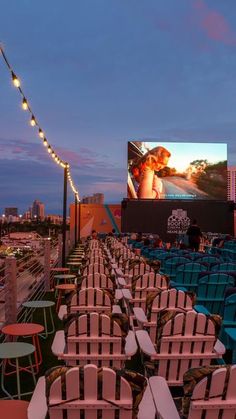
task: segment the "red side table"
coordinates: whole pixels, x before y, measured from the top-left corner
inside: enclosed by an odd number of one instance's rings
[[[38,335],[43,332],[44,328],[42,325],[35,323],[14,323],[16,324],[11,324],[7,325],[2,328],[2,332],[6,335],[10,336],[13,340],[14,337],[32,336],[32,342],[35,347],[34,358],[35,356],[35,364],[32,366],[36,368],[36,372],[37,374],[39,370],[39,366],[41,365],[42,361],[42,355]]]

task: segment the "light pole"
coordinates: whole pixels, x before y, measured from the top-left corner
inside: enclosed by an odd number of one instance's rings
[[[63,201],[63,215],[62,234],[62,267],[65,267],[66,251],[66,228],[67,206],[67,186],[68,170],[68,166],[66,162],[64,170],[64,182]]]
[[[75,206],[75,218],[74,220],[75,224],[75,228],[74,232],[75,234],[74,239],[74,243],[76,247],[77,241],[77,232],[78,222],[77,207],[77,196],[75,193],[75,202],[74,200]]]

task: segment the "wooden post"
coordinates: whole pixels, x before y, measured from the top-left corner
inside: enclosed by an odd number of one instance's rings
[[[7,324],[12,323],[16,323],[17,321],[17,276],[16,259],[13,257],[8,257],[5,259],[6,267],[6,275],[4,291],[5,291],[5,323]]]

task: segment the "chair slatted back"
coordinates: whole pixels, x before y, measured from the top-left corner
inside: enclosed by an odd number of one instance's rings
[[[109,271],[107,267],[103,264],[100,264],[96,263],[94,264],[90,264],[87,266],[85,268],[83,272],[83,276],[96,273],[102,273],[108,275],[109,273]]]
[[[163,311],[177,311],[184,312],[193,310],[193,301],[191,297],[185,292],[181,290],[169,289],[170,290],[165,290],[160,293],[153,301],[149,322],[148,324],[150,337],[153,343],[156,342],[156,332],[157,334],[156,326],[160,316]]]
[[[209,365],[212,359],[220,357],[214,351],[214,347],[216,339],[215,334],[215,326],[212,320],[203,314],[193,311],[189,311],[186,313],[179,313],[165,324],[163,328],[158,347],[158,355],[154,358],[158,358],[158,365],[155,374],[162,376],[167,380],[170,385],[182,385],[183,381],[183,375],[188,369],[205,365]]]
[[[196,291],[198,283],[199,275],[200,271],[201,272],[207,271],[207,265],[199,262],[188,262],[188,263],[177,265],[176,269],[175,282],[178,286],[182,285],[187,288],[187,289],[192,291]]]
[[[188,419],[198,419],[203,417],[209,419],[213,418],[234,419],[236,416],[236,389],[235,385],[236,381],[236,365],[232,365],[228,373],[226,368],[222,367],[214,371],[210,377],[203,378],[200,382],[195,385],[191,399]]]
[[[164,290],[168,289],[169,286],[167,278],[163,275],[158,274],[160,273],[149,272],[144,274],[138,278],[135,285],[135,289],[133,293],[133,297],[132,302],[135,307],[140,307],[144,309],[145,311],[147,293],[151,291],[155,291],[156,288]]]
[[[124,362],[127,358],[124,353],[122,343],[122,333],[120,327],[116,321],[112,321],[110,317],[104,314],[94,313],[88,313],[78,317],[72,321],[68,328],[66,352],[63,357],[69,365],[77,365],[75,364],[85,365],[88,363],[92,363],[98,366],[104,366],[120,368],[124,367]]]
[[[220,272],[221,273],[211,273],[207,275],[200,277],[198,287],[197,297],[198,304],[203,304],[207,308],[210,313],[214,313],[221,314],[223,309],[223,305],[224,297],[227,288],[234,286],[234,279],[231,275]]]
[[[236,327],[236,298],[236,294],[232,294],[225,299],[224,304],[224,311],[223,318],[224,322],[234,322],[235,324],[233,325],[232,323],[231,327],[235,327]]]
[[[89,257],[89,264],[104,264],[105,260],[104,256],[100,255],[93,255]]]
[[[163,263],[162,269],[164,272],[165,273],[172,276],[175,275],[176,267],[177,265],[181,263],[182,264],[190,262],[190,258],[182,256],[178,256],[174,255],[176,256],[166,258]]]
[[[102,288],[111,289],[111,291],[114,287],[113,283],[109,277],[102,273],[93,273],[95,274],[90,274],[85,278],[83,280],[81,285],[81,289],[90,288],[97,288],[104,289]]]
[[[215,271],[232,272],[236,272],[236,263],[234,262],[223,262],[221,263],[217,263],[213,265],[212,264],[211,271]]]
[[[90,312],[94,311],[101,312],[111,312],[111,301],[109,297],[102,289],[90,288],[80,289],[82,290],[73,295],[71,302],[70,309],[71,312]]]
[[[132,410],[133,402],[131,388],[128,382],[122,376],[120,380],[120,396],[117,400],[116,390],[117,384],[117,377],[115,371],[108,368],[102,368],[102,394],[98,393],[100,379],[98,377],[99,369],[94,365],[88,365],[84,367],[84,374],[82,378],[79,367],[72,368],[67,371],[65,375],[65,380],[60,376],[53,382],[50,389],[49,404],[49,415],[50,419],[79,419],[83,417],[85,419],[96,419],[100,413],[102,418],[113,419],[117,418],[116,412],[119,411],[119,419],[132,419]],[[62,388],[65,388],[66,399],[68,403],[62,398]],[[54,403],[57,406],[53,407]]]

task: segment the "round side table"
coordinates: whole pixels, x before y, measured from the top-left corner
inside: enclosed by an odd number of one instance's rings
[[[69,268],[63,267],[54,267],[56,268],[52,268],[51,267],[50,272],[52,272],[51,281],[51,288],[54,288],[55,284],[55,274],[64,274],[69,273]]]
[[[34,300],[30,301],[27,301],[23,303],[22,302],[22,306],[26,308],[28,310],[32,310],[31,318],[32,318],[34,310],[39,309],[43,310],[44,324],[45,333],[41,333],[40,336],[46,339],[49,335],[54,333],[55,331],[55,326],[52,313],[52,308],[55,304],[56,303],[51,301],[45,300]],[[48,330],[47,314],[46,309],[50,310],[49,311],[49,315],[51,323],[51,330]],[[26,318],[27,316],[27,311],[25,317]]]
[[[1,389],[8,397],[12,398],[16,396],[20,399],[22,395],[30,394],[33,392],[21,394],[20,376],[19,359],[23,357],[28,357],[30,366],[31,373],[33,378],[34,385],[36,385],[35,375],[32,363],[31,356],[35,351],[35,346],[31,344],[19,342],[11,342],[7,343],[0,343],[0,359],[3,360],[2,366],[1,383]],[[17,386],[17,394],[15,395],[10,394],[5,388],[4,383],[5,369],[7,360],[11,359],[15,359],[16,365],[15,363],[16,370],[11,373],[16,372]],[[24,370],[29,371],[29,369],[24,368]]]
[[[76,278],[76,275],[72,274],[63,274],[59,275],[55,275],[54,279],[55,277],[56,286],[59,285],[60,280],[61,281],[65,281],[63,282],[67,283],[67,280],[69,284],[72,280],[73,281],[75,282]]]
[[[58,290],[58,295],[56,307],[56,311],[58,312],[59,310],[60,304],[61,306],[61,301],[63,293],[74,291],[77,289],[77,285],[75,284],[60,284],[55,287],[56,290]]]
[[[25,336],[26,337],[31,336],[32,338],[32,342],[35,348],[34,359],[35,357],[35,364],[32,366],[36,368],[36,373],[38,373],[39,369],[39,365],[41,365],[42,361],[42,355],[38,335],[44,331],[44,327],[42,325],[35,323],[14,323],[16,324],[11,324],[7,325],[2,328],[2,332],[6,335],[10,336],[12,338],[17,337],[21,337]]]

